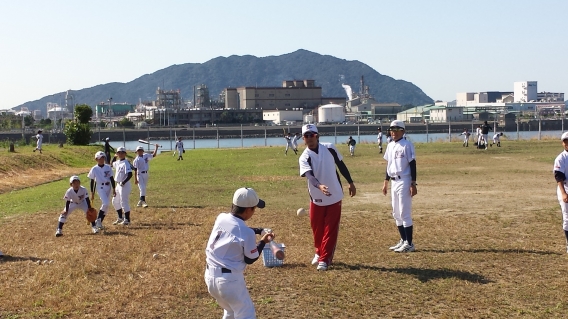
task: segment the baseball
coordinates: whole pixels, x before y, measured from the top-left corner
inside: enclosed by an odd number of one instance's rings
[[[300,217],[308,215],[307,214],[307,213],[304,208],[299,208],[297,211],[297,216],[301,216]]]

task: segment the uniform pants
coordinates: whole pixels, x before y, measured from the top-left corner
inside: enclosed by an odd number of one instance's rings
[[[85,214],[86,215],[88,209],[88,205],[86,201],[86,200],[79,203],[70,202],[69,207],[67,214],[60,214],[59,221],[61,223],[65,223],[70,214],[74,211],[78,209],[82,210]]]
[[[481,137],[485,145],[485,148],[489,147],[488,146],[488,142],[487,135],[489,134],[482,134]]]
[[[146,191],[148,180],[148,173],[140,173],[137,175],[138,181],[138,187],[140,192],[140,196],[146,196]]]
[[[108,211],[109,206],[110,202],[111,186],[110,184],[108,185],[97,185],[97,189],[98,195],[101,201],[101,205],[100,210],[104,212],[106,214],[104,214],[105,216]]]
[[[222,273],[220,268],[208,266],[205,271],[204,279],[208,290],[211,296],[215,298],[220,307],[224,309],[223,319],[252,319],[256,318],[254,305],[251,299],[246,286],[243,273]]]
[[[413,225],[411,214],[412,204],[412,198],[410,193],[411,183],[411,176],[404,177],[403,175],[402,179],[391,180],[391,192],[392,214],[397,226],[409,227]]]
[[[339,227],[341,215],[341,207],[342,201],[337,202],[337,203],[326,206],[319,206],[311,202],[310,207],[310,221],[313,234],[315,251],[319,256],[319,262],[324,262],[331,265],[338,238]]]
[[[113,205],[116,210],[123,209],[123,212],[130,212],[129,200],[129,196],[131,191],[131,183],[127,182],[124,186],[116,185],[116,195],[113,199]]]
[[[351,145],[349,147],[350,154],[354,154],[355,146]]]
[[[563,202],[562,195],[562,193],[558,187],[557,188],[557,196],[561,209],[563,220],[563,229],[564,231],[568,231],[568,203]],[[568,192],[568,190],[567,185],[564,185],[566,191]]]

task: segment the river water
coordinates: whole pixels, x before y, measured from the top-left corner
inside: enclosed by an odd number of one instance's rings
[[[209,139],[187,139],[183,140],[185,150],[209,148],[229,148],[277,146],[285,147],[286,143],[284,137],[269,137],[265,138],[231,138]],[[522,131],[520,132],[505,132],[502,141],[510,140],[549,139],[559,139],[563,131]],[[463,137],[453,132],[451,136],[447,133],[415,134],[409,133],[406,138],[415,143],[437,142],[462,141]],[[320,136],[320,141],[325,142],[329,142],[337,144],[346,143],[349,136],[343,135],[335,136]],[[123,146],[128,150],[133,150],[139,145],[144,145],[136,141],[115,141],[110,144],[114,147]],[[362,143],[377,144],[377,135],[361,135],[352,137],[360,144]],[[175,146],[175,141],[157,140],[156,142],[162,146],[158,151],[171,151]],[[491,141],[493,133],[491,131],[488,136]],[[473,134],[469,141],[473,143]],[[301,139],[298,144],[304,144]],[[383,137],[383,143],[387,139]],[[144,149],[148,149],[147,144]],[[153,150],[153,145],[149,148]]]

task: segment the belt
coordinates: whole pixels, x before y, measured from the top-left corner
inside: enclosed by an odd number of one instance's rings
[[[149,172],[147,171],[141,171],[138,173],[143,174]]]
[[[107,183],[101,183],[101,185],[110,185],[110,182],[105,182]]]
[[[233,272],[229,269],[225,268],[221,268],[221,273],[231,273]],[[206,265],[207,269],[209,269],[209,265],[208,264]]]
[[[402,178],[399,176],[390,176],[390,179],[396,180],[400,180]]]

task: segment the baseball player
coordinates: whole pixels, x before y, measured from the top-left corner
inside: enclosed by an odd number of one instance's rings
[[[284,135],[285,141],[286,139],[286,145],[285,154],[286,156],[289,148],[290,148],[294,149],[292,144],[292,140],[291,133],[287,133],[287,135]],[[295,154],[297,154],[297,152],[295,149]]]
[[[108,137],[104,139],[105,143],[104,148],[106,163],[109,164],[110,164],[111,156],[111,150],[114,154],[115,153],[115,149],[109,144],[110,139]]]
[[[155,149],[152,154],[144,153],[144,148],[141,146],[137,146],[136,150],[137,156],[133,161],[133,166],[135,173],[134,175],[135,179],[135,184],[139,186],[140,196],[137,207],[141,206],[145,208],[148,207],[146,200],[146,190],[148,181],[149,167],[149,161],[153,159],[156,155],[158,150],[159,145],[155,143]]]
[[[476,144],[479,149],[481,146],[482,135],[481,134],[481,126],[483,125],[479,125],[476,129],[476,140],[477,144]]]
[[[349,136],[347,143],[349,146],[350,155],[353,156],[354,156],[354,152],[356,144],[356,141],[351,137],[353,136]]]
[[[464,137],[464,141],[462,145],[464,147],[468,147],[469,136],[471,135],[467,128],[464,128],[464,130],[460,135],[460,136],[463,135]]]
[[[307,124],[302,127],[302,133],[304,141],[307,147],[299,157],[300,176],[306,177],[309,195],[311,200],[309,212],[312,231],[314,240],[315,254],[311,264],[317,264],[317,270],[325,271],[331,265],[337,242],[341,212],[341,206],[344,195],[339,176],[336,171],[336,166],[349,184],[349,194],[352,198],[356,193],[356,188],[340,153],[332,143],[319,143],[319,136],[317,127],[313,124]]]
[[[392,141],[393,140],[390,132],[390,128],[388,129],[387,130],[387,134],[386,132],[387,138],[386,136],[387,148],[389,143],[390,145],[390,141],[391,143]]]
[[[500,144],[500,137],[504,135],[503,134],[502,132],[498,133],[495,133],[493,136],[493,143],[489,145],[492,147],[495,144],[497,144],[497,148],[498,147],[502,146]]]
[[[256,208],[265,208],[265,202],[261,200],[252,188],[240,188],[234,193],[231,212],[219,214],[216,219],[205,250],[206,256],[206,266],[204,278],[209,292],[224,310],[224,318],[256,318],[255,309],[247,289],[243,273],[247,264],[252,264],[259,258],[265,245],[274,238],[274,234],[270,232],[263,232],[263,228],[250,228],[244,223],[254,215]],[[261,239],[257,244],[255,234],[262,235]]]
[[[296,155],[297,155],[298,145],[298,140],[302,139],[301,138],[301,134],[297,133],[295,133],[294,138],[293,136],[292,141],[293,149]]]
[[[62,229],[68,217],[74,210],[79,209],[83,210],[86,216],[88,208],[91,208],[91,203],[89,198],[87,189],[81,185],[80,180],[78,176],[71,176],[69,181],[70,183],[70,188],[66,192],[63,199],[67,201],[64,209],[62,213],[60,214],[58,227],[55,234],[56,238],[57,237],[63,236]],[[91,224],[93,233],[98,233],[99,229],[96,227],[96,223],[93,221]]]
[[[488,131],[493,129],[488,125],[487,121],[484,121],[484,123],[481,127],[481,138],[483,141],[485,149],[486,151],[488,148],[489,143],[488,138]]]
[[[43,139],[42,130],[38,130],[37,133],[37,135],[35,137],[37,140],[36,144],[36,148],[32,151],[35,152],[37,150],[39,150],[40,154],[42,153],[42,141]]]
[[[388,249],[401,253],[411,252],[415,250],[413,239],[413,224],[411,215],[412,203],[412,197],[417,194],[416,181],[416,167],[415,152],[413,144],[409,141],[403,138],[405,127],[404,121],[396,120],[390,124],[390,131],[393,138],[393,142],[388,144],[383,158],[387,161],[385,178],[382,189],[383,194],[387,195],[389,180],[392,180],[391,191],[392,214],[395,220],[401,238],[397,244]]]
[[[377,138],[379,149],[380,153],[383,153],[383,149],[382,145],[383,141],[383,135],[382,130],[379,126],[378,130],[378,134]]]
[[[100,151],[95,154],[96,165],[92,167],[87,176],[91,180],[90,184],[91,192],[91,201],[94,201],[94,197],[97,189],[98,189],[98,195],[101,201],[101,205],[96,222],[96,226],[99,230],[103,229],[102,223],[109,209],[111,189],[112,187],[112,193],[113,197],[116,196],[116,187],[112,169],[110,165],[106,164],[106,156],[104,152]]]
[[[554,162],[554,166],[553,170],[555,179],[557,184],[557,196],[561,209],[563,220],[563,228],[566,239],[567,247],[567,253],[568,251],[568,187],[567,183],[568,169],[568,132],[566,132],[561,135],[562,144],[564,149],[556,158]]]
[[[131,221],[130,214],[129,198],[131,190],[131,185],[130,180],[133,175],[131,163],[126,158],[126,149],[123,147],[117,147],[117,155],[113,161],[112,165],[115,170],[115,174],[114,179],[117,185],[115,195],[112,202],[115,209],[117,210],[118,218],[112,225],[129,225]],[[122,217],[124,212],[124,218]]]
[[[183,160],[183,153],[185,152],[183,142],[181,137],[178,137],[178,140],[175,145],[175,149],[177,150],[178,154],[178,160],[177,158],[178,162],[180,159]]]

